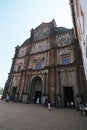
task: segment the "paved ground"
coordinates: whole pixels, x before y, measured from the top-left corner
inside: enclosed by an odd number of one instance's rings
[[[80,114],[80,112],[74,109],[63,109],[51,108],[50,112],[46,107],[45,107],[33,104],[24,104],[9,102],[4,102],[0,101],[0,130],[87,130],[87,116],[85,116],[85,113],[82,117]]]

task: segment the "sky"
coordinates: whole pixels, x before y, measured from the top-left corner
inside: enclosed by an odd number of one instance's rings
[[[14,56],[15,51],[15,47],[18,45],[20,46],[26,39],[30,37],[30,30],[35,28],[43,22],[49,22],[53,20],[51,19],[55,19],[56,23],[58,27],[63,26],[61,27],[71,28],[73,27],[72,23],[71,12],[69,2],[69,0],[0,0],[0,48],[1,46],[0,53],[0,87],[3,87],[4,89],[5,83],[8,77],[8,72],[9,74],[12,63],[12,59]]]

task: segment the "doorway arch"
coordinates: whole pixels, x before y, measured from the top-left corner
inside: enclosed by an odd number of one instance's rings
[[[36,103],[41,104],[41,100],[42,92],[42,79],[38,76],[36,77],[32,80],[31,87],[31,101],[32,103]],[[38,99],[38,103],[37,101]]]

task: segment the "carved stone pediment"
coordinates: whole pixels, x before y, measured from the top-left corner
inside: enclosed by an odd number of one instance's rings
[[[39,55],[35,56],[36,57],[32,60],[35,61],[40,61],[45,59],[46,58],[42,55]]]
[[[48,23],[43,23],[36,28],[37,29],[32,30],[33,37],[33,41],[37,41],[38,40],[43,39],[49,36],[50,32],[50,27]]]
[[[34,53],[35,53],[47,50],[49,49],[49,42],[46,40],[43,41],[35,43],[34,42],[31,50],[31,54]]]
[[[56,40],[57,46],[62,47],[60,46],[65,46],[72,43],[72,38],[71,34],[67,32],[67,33],[59,35],[61,36],[57,35],[56,37]]]
[[[27,51],[26,47],[23,47],[19,49],[18,57],[22,57],[26,55],[26,51]]]

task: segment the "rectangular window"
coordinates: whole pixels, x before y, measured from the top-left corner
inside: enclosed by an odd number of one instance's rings
[[[62,56],[62,64],[69,64],[70,62],[70,56],[68,55],[64,56]]]
[[[35,69],[41,69],[42,67],[41,62],[37,62],[36,65]]]

